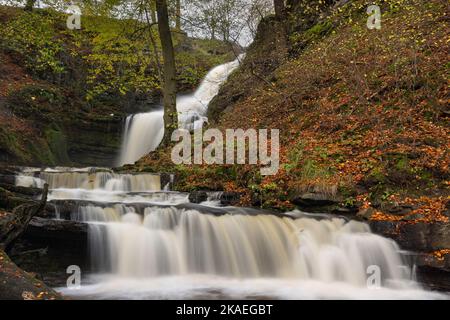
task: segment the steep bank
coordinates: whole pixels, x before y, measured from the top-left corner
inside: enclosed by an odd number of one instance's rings
[[[0,162],[28,165],[112,165],[120,146],[124,118],[127,114],[150,110],[160,101],[160,84],[158,68],[161,59],[158,36],[155,28],[148,30],[135,21],[121,21],[98,17],[83,16],[81,30],[69,30],[65,27],[66,15],[50,10],[36,10],[31,13],[20,9],[0,6],[0,15],[3,31],[0,37],[0,135]],[[194,39],[176,33],[175,39],[178,73],[178,86],[181,91],[192,91],[211,67],[234,59],[233,48],[224,42]],[[156,45],[156,52],[151,46],[153,40]]]
[[[217,121],[210,127],[229,128],[280,128],[281,166],[276,176],[261,177],[256,166],[171,166],[170,149],[149,155],[137,165],[140,170],[177,173],[177,190],[223,190],[240,193],[240,204],[282,209],[300,208],[307,211],[332,212],[378,222],[377,232],[397,239],[410,249],[418,232],[421,239],[426,239],[432,225],[443,224],[439,242],[417,246],[417,250],[441,261],[448,257],[449,185],[449,143],[447,74],[448,70],[448,7],[444,1],[383,1],[379,3],[382,13],[382,30],[367,29],[367,1],[292,1],[288,10],[288,18],[282,22],[269,18],[262,22],[255,42],[249,50],[242,66],[230,79],[209,107],[209,117]],[[415,229],[407,226],[423,224]]]

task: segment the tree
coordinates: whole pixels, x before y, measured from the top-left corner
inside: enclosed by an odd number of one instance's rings
[[[32,11],[35,4],[36,0],[27,0],[26,3],[25,8],[24,6],[24,10],[28,11]]]
[[[176,71],[173,44],[170,30],[167,4],[166,0],[156,0],[156,7],[158,22],[158,27],[161,43],[164,63],[163,66],[164,76],[163,93],[164,115],[164,136],[161,145],[166,146],[170,143],[172,132],[178,128],[178,118],[176,106]]]
[[[281,20],[283,17],[284,19],[285,7],[284,0],[274,0],[275,15],[276,17],[277,18]]]
[[[152,0],[150,4],[151,20],[154,23],[158,22],[157,21],[156,12],[156,3],[155,1],[157,0]]]
[[[184,23],[183,28],[191,34],[197,37],[208,37],[212,39],[222,38],[224,41],[233,42],[248,43],[251,39],[255,32],[257,25],[262,18],[272,13],[274,0],[185,0],[185,8],[183,19]]]
[[[181,31],[181,0],[176,0],[176,4],[175,17],[176,26],[175,27],[177,31]]]

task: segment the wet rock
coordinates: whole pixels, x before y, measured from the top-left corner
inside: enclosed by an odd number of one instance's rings
[[[381,207],[381,211],[386,212],[393,215],[404,215],[416,209],[416,207],[412,205],[404,204],[392,203],[388,203],[386,204],[382,204]]]
[[[443,210],[443,215],[444,215],[450,218],[450,201],[447,201],[445,207],[444,212]]]
[[[30,273],[25,272],[12,262],[5,252],[0,249],[0,300],[49,300],[62,299],[62,296],[35,277]]]
[[[164,187],[168,186],[168,190],[172,190],[173,189],[173,185],[175,182],[175,175],[168,173],[161,173],[160,176],[160,180],[161,188],[166,188]]]
[[[361,209],[362,210],[358,211],[357,216],[363,219],[370,220],[371,216],[376,213],[376,209],[375,209],[371,207],[367,207],[369,208]]]
[[[422,254],[418,255],[416,261],[415,261],[417,266],[422,267],[427,267],[440,269],[445,271],[450,272],[450,253],[442,255],[442,257],[438,257],[431,253],[426,253],[428,254]]]
[[[432,253],[422,253],[418,254],[414,262],[417,268],[416,271],[417,280],[423,284],[427,288],[435,290],[450,292],[450,254],[445,254],[439,257]]]
[[[44,239],[47,241],[57,241],[60,243],[64,242],[64,243],[72,245],[80,245],[84,246],[87,242],[87,238],[88,228],[87,224],[75,221],[46,219],[39,217],[34,217],[31,221],[25,233],[26,239]]]
[[[0,166],[0,175],[15,176],[17,174],[18,170],[18,169],[14,167],[4,166]]]
[[[368,222],[373,232],[394,239],[399,244],[402,249],[420,252],[428,252],[450,248],[450,223],[437,222],[433,223],[427,223],[421,222],[415,223],[411,223],[403,221],[372,221]]]
[[[11,211],[15,208],[21,205],[33,203],[37,202],[33,200],[28,197],[20,196],[17,195],[11,192],[0,187],[0,208],[2,208],[6,210]]]
[[[344,215],[348,215],[351,216],[357,213],[359,208],[358,206],[336,206],[335,209],[334,209],[330,211],[334,214]]]
[[[208,198],[207,192],[203,191],[192,191],[189,195],[189,200],[191,203],[195,203],[197,204],[206,201]]]
[[[421,219],[425,216],[422,215],[417,213],[415,214],[413,214],[407,215],[401,218],[402,221],[413,221]]]
[[[41,188],[27,187],[18,186],[2,183],[0,181],[0,187],[11,192],[16,194],[16,195],[28,197],[33,197],[41,195],[43,191]]]
[[[294,198],[292,201],[295,205],[302,206],[320,206],[336,204],[339,202],[334,196],[323,193],[304,193]]]
[[[291,202],[303,211],[315,213],[325,213],[348,214],[353,214],[357,212],[357,208],[351,207],[347,207],[340,205],[342,201],[341,197],[333,193],[315,191],[313,192],[308,192],[302,193],[291,198]]]
[[[4,175],[0,174],[0,184],[15,185],[15,183],[16,177],[13,175]]]
[[[232,206],[238,204],[240,200],[240,194],[236,192],[223,192],[220,196],[220,201],[221,205],[228,206]]]

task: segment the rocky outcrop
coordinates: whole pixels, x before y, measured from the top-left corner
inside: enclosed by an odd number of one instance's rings
[[[37,279],[31,274],[24,271],[11,261],[4,251],[0,250],[0,300],[51,300],[62,299],[62,296],[52,289],[47,286],[41,281]]]
[[[370,220],[369,224],[373,232],[392,239],[403,249],[411,251],[415,257],[414,262],[417,267],[417,276],[418,280],[431,289],[450,291],[450,223],[438,222],[427,223],[423,222],[397,221],[378,221]]]
[[[220,202],[221,205],[226,206],[233,206],[238,204],[240,200],[240,194],[236,192],[222,192],[219,198]]]
[[[375,221],[371,220],[369,224],[373,232],[395,240],[403,249],[420,252],[428,252],[450,248],[450,223],[437,222],[431,223],[418,222],[414,223],[410,223],[403,221]]]
[[[89,119],[91,118],[79,119],[78,121],[68,123],[61,125],[64,129],[64,133],[67,138],[66,147],[68,157],[71,163],[84,166],[109,166],[113,165],[117,157],[120,147],[122,134],[123,122],[121,117],[108,116],[103,118]]]
[[[59,245],[63,244],[85,248],[87,245],[87,235],[88,229],[87,224],[75,221],[46,219],[39,217],[35,217],[31,220],[24,236],[28,240],[39,240],[39,242],[47,242],[50,244],[56,241]]]
[[[358,211],[358,207],[355,205],[343,205],[343,199],[340,195],[335,192],[325,192],[312,190],[307,192],[299,193],[291,197],[291,202],[295,205],[301,210],[306,212],[317,213],[332,213],[347,216],[345,215],[353,216]]]
[[[197,204],[206,201],[208,198],[207,192],[203,191],[192,191],[189,195],[189,200],[191,203],[195,203]]]

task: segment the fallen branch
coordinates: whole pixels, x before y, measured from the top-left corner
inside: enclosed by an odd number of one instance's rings
[[[24,233],[28,226],[28,225],[32,218],[42,212],[45,208],[47,200],[48,188],[48,184],[45,184],[43,191],[41,200],[36,203],[27,203],[14,208],[13,212],[0,220],[0,249],[2,250],[9,251],[17,239]]]

